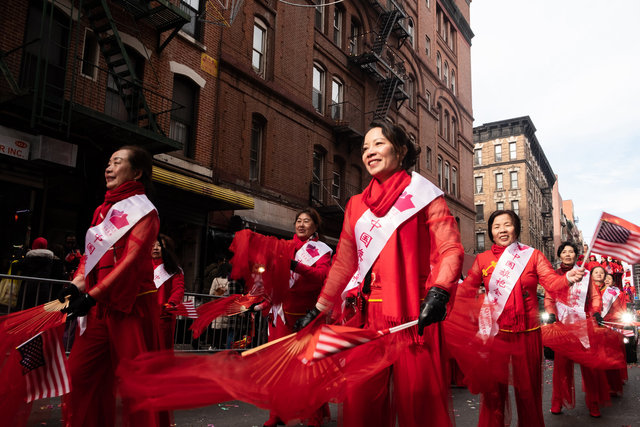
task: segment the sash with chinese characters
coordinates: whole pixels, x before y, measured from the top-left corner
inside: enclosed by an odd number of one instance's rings
[[[603,318],[604,318],[612,306],[614,302],[619,296],[622,292],[620,290],[614,287],[607,287],[602,296],[603,309],[601,314]]]
[[[309,240],[295,253],[295,261],[307,266],[312,266],[322,257],[326,254],[332,252],[332,250],[329,246],[322,242]],[[283,307],[282,309],[282,303],[272,306],[271,311],[273,315],[273,320],[274,326],[277,316],[281,318],[282,322],[286,324]],[[291,270],[289,285],[290,288],[292,288],[300,275],[292,271]]]
[[[156,208],[145,195],[134,195],[118,202],[111,207],[102,222],[88,230],[85,237],[85,277],[92,270],[104,254],[141,219],[150,212]]]
[[[159,264],[154,270],[154,283],[156,287],[157,288],[158,288],[175,274],[171,274],[166,271],[164,264]]]
[[[565,324],[575,323],[577,321],[586,319],[586,314],[584,309],[589,288],[589,271],[585,269],[585,274],[580,282],[576,283],[570,287],[568,300],[570,304],[565,304],[561,302],[557,301],[556,306],[558,314],[558,320]],[[590,348],[587,326],[583,321],[583,326],[574,332],[582,344],[586,349]]]
[[[480,311],[478,336],[484,341],[491,337],[495,336],[499,331],[497,321],[501,314],[510,295],[534,251],[533,248],[523,245],[516,241],[506,248],[495,266],[488,285],[484,301]]]
[[[358,267],[356,271],[341,294],[343,302],[350,291],[358,287],[376,260],[391,236],[398,227],[416,214],[435,199],[444,193],[428,180],[413,171],[410,183],[399,197],[386,215],[380,218],[376,216],[368,209],[357,221],[354,228],[357,247]]]

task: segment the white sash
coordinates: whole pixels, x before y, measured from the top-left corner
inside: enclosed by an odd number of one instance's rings
[[[380,218],[376,216],[368,209],[357,221],[354,228],[357,246],[358,268],[341,294],[343,305],[349,291],[358,287],[388,241],[391,236],[398,227],[416,214],[435,199],[444,193],[428,180],[414,171],[411,177],[411,181],[386,215]]]
[[[480,311],[478,336],[485,342],[489,338],[495,336],[499,331],[497,321],[501,314],[510,295],[534,251],[534,249],[516,241],[506,248],[495,266],[489,282],[487,286],[487,290],[483,304]]]
[[[154,270],[154,283],[156,287],[157,288],[158,288],[175,274],[175,273],[170,274],[166,270],[164,264],[159,264]]]
[[[85,238],[85,270],[84,274],[86,277],[106,252],[142,218],[156,208],[145,195],[134,195],[118,202],[111,207],[101,223],[88,229]]]
[[[303,246],[296,252],[294,259],[306,266],[312,266],[327,253],[332,253],[332,249],[323,242],[307,240]],[[272,306],[270,311],[273,315],[273,323],[275,327],[276,318],[279,316],[284,324],[286,324],[282,303]],[[292,288],[300,275],[292,271],[291,270],[289,285],[290,288]]]
[[[589,288],[589,271],[585,269],[585,274],[580,282],[572,285],[569,291],[569,298],[570,306],[559,301],[555,302],[558,314],[558,320],[565,324],[575,323],[577,321],[586,319],[585,306],[587,296]],[[583,323],[584,326],[579,329],[576,334],[585,349],[591,348],[588,336],[588,331],[585,323]]]
[[[619,296],[621,292],[618,288],[612,287],[607,287],[604,292],[602,296],[602,300],[603,308],[601,315],[604,318],[612,306],[615,301]]]

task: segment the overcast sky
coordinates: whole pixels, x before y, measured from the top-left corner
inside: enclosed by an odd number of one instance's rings
[[[606,2],[591,0],[472,0],[470,25],[475,35],[471,46],[474,126],[494,121],[529,115],[537,130],[536,135],[554,172],[558,177],[560,194],[564,200],[571,199],[586,242],[590,242],[602,210],[640,226],[640,43],[638,31],[640,16],[640,0],[613,0]]]

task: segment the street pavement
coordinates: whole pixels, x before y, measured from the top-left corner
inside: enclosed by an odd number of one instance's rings
[[[553,362],[545,360],[543,368],[544,379],[543,388],[543,409],[545,413],[545,423],[547,427],[578,426],[583,427],[594,426],[621,427],[640,426],[640,367],[636,364],[628,364],[629,380],[625,387],[624,396],[620,398],[612,398],[611,406],[601,408],[602,417],[597,419],[590,417],[584,401],[584,394],[581,389],[581,379],[579,366],[575,365],[576,397],[576,407],[570,410],[564,409],[561,415],[550,414],[551,384]],[[261,426],[268,417],[268,412],[243,402],[233,401],[198,409],[175,411],[175,422],[178,427],[244,427]],[[456,425],[462,427],[477,425],[480,403],[479,396],[473,395],[463,388],[452,388],[453,403]],[[34,405],[31,417],[28,424],[30,427],[43,426],[61,426],[60,398],[37,401]],[[332,421],[323,425],[327,427],[337,426],[338,405],[331,404]],[[517,413],[512,395],[512,426],[517,426]],[[290,423],[289,426],[297,426],[297,423]],[[428,421],[428,412],[424,418]]]

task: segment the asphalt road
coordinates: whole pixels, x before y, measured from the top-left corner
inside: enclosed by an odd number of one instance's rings
[[[580,384],[580,369],[575,366],[576,394],[576,407],[570,410],[564,409],[563,415],[554,415],[550,413],[552,362],[546,361],[544,366],[543,409],[545,413],[545,423],[547,427],[574,426],[585,427],[589,426],[612,427],[640,426],[640,367],[636,364],[629,364],[629,380],[625,387],[624,396],[620,398],[613,398],[610,406],[601,409],[602,417],[597,419],[590,417],[584,401],[584,396]],[[198,409],[175,412],[175,420],[178,427],[244,427],[261,426],[268,417],[268,412],[243,402],[233,401]],[[463,388],[452,388],[454,412],[457,426],[465,427],[477,425],[479,410],[479,396],[473,395]],[[60,399],[45,399],[35,403],[28,426],[32,427],[41,426],[61,426]],[[325,427],[337,426],[337,416],[338,406],[331,404],[332,420]],[[512,407],[514,411],[512,425],[517,426],[517,415],[512,397]],[[290,423],[291,426],[300,424]]]

